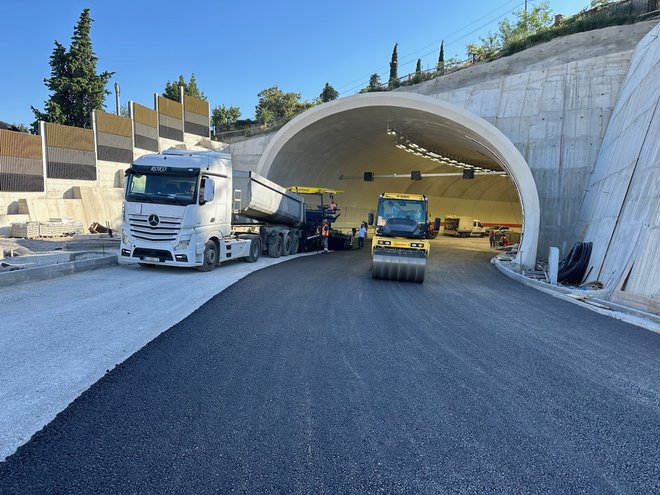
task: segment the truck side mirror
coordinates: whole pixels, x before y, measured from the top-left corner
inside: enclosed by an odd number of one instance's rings
[[[441,222],[441,218],[437,217],[436,217],[434,221],[434,223],[433,227],[435,231],[438,231],[440,227]]]
[[[368,217],[368,223],[370,226],[374,225],[374,214],[373,212],[369,212]]]
[[[200,184],[201,191],[201,195],[200,206],[214,199],[214,191],[215,187],[213,179],[205,177],[201,181],[201,186]]]

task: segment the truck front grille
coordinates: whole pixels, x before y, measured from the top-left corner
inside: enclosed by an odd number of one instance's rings
[[[172,217],[160,217],[157,225],[152,226],[149,221],[149,215],[129,215],[129,220],[130,234],[136,238],[153,242],[173,242],[176,238],[181,226],[181,219]]]

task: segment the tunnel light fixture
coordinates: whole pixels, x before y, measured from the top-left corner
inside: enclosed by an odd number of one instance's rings
[[[447,153],[444,153],[436,149],[430,149],[413,140],[408,136],[392,128],[390,128],[388,123],[387,132],[388,135],[397,135],[397,140],[394,147],[432,161],[449,166],[455,167],[464,170],[470,168],[474,173],[485,174],[490,174],[495,171],[481,167],[475,163],[467,160],[459,159]]]

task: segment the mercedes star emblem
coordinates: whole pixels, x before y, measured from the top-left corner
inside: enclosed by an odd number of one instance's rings
[[[148,217],[148,223],[153,227],[157,226],[159,223],[159,218],[157,215],[153,214]]]

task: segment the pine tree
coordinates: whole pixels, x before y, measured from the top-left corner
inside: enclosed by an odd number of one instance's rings
[[[45,112],[31,107],[36,119],[32,129],[36,129],[39,120],[86,128],[90,128],[92,120],[92,111],[104,108],[104,99],[111,92],[106,89],[106,85],[113,74],[107,71],[97,74],[96,69],[98,58],[93,52],[90,34],[92,20],[87,7],[81,14],[71,39],[71,43],[68,53],[63,45],[56,41],[50,60],[51,70],[51,77],[44,80],[47,87],[52,93],[49,99],[45,101]]]
[[[395,43],[392,54],[391,58],[390,67],[390,73],[388,83],[388,88],[393,89],[399,86],[398,75],[398,56],[397,51],[398,43]]]
[[[180,91],[179,87],[183,86],[184,95],[190,96],[204,100],[208,100],[203,91],[197,86],[195,74],[192,73],[187,84],[182,74],[179,77],[177,81],[167,81],[162,95],[163,97],[177,102],[181,102]]]
[[[445,67],[444,60],[444,41],[442,41],[441,44],[440,48],[438,61],[437,66],[437,71],[440,75],[444,74]]]
[[[324,88],[319,96],[319,100],[324,103],[335,100],[339,97],[339,93],[328,83],[326,81]]]
[[[375,92],[384,91],[384,90],[380,81],[380,77],[377,73],[373,73],[370,77],[368,86],[360,90],[360,93]]]

